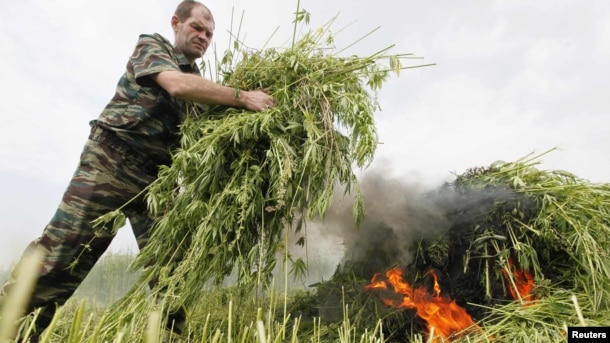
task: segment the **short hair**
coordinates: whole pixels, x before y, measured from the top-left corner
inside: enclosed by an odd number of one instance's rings
[[[207,19],[208,19],[214,22],[214,19],[208,7],[198,1],[192,0],[182,0],[177,7],[175,11],[174,15],[178,17],[181,22],[183,22],[188,19],[191,15],[193,8],[200,6],[206,9],[208,15]]]

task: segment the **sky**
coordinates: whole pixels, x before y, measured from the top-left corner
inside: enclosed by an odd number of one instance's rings
[[[300,7],[310,13],[311,23],[300,31],[318,28],[335,18],[332,27],[338,49],[364,38],[345,53],[367,56],[391,45],[393,53],[411,53],[418,58],[412,64],[435,64],[427,67],[404,70],[398,77],[392,77],[377,94],[381,109],[375,116],[381,143],[371,167],[397,179],[434,187],[471,167],[486,166],[498,160],[514,161],[531,153],[538,154],[557,147],[540,158],[540,170],[565,170],[591,182],[610,182],[610,102],[607,96],[610,85],[610,1],[554,0],[525,1],[379,0],[372,2],[349,0],[300,0]],[[28,0],[16,1],[0,0],[0,107],[0,267],[13,263],[31,240],[36,238],[54,213],[73,172],[89,130],[88,122],[97,117],[112,95],[139,34],[157,32],[174,41],[169,22],[178,0]],[[292,36],[297,0],[209,0],[204,3],[212,10],[216,23],[214,45],[203,58],[208,61],[228,47],[229,32],[236,32],[241,23],[242,40],[252,48],[285,46]],[[132,251],[137,248],[128,228],[120,230],[109,251]]]

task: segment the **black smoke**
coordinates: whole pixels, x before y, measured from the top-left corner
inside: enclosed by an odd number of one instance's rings
[[[344,189],[337,188],[334,200],[324,219],[315,225],[320,232],[321,237],[340,237],[343,252],[340,262],[341,268],[354,268],[358,275],[364,278],[369,278],[394,266],[404,267],[413,262],[415,252],[422,240],[427,241],[454,239],[453,235],[461,235],[456,230],[461,227],[460,223],[475,223],[500,201],[514,198],[514,194],[507,189],[489,188],[471,188],[457,191],[451,181],[433,187],[425,186],[413,178],[392,175],[389,169],[373,169],[363,174],[360,181],[364,205],[364,217],[359,226],[355,224],[353,214],[354,194],[344,194]]]

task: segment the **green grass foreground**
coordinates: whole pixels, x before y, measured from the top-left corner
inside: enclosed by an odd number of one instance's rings
[[[363,301],[362,296],[351,296],[359,292],[354,282],[346,281],[343,304],[342,318],[334,322],[325,321],[309,312],[316,306],[311,303],[315,297],[315,291],[300,289],[294,284],[287,294],[279,292],[251,292],[231,286],[211,287],[201,293],[201,300],[189,315],[189,337],[169,337],[161,328],[161,319],[164,315],[162,304],[151,305],[147,294],[131,294],[141,300],[129,302],[141,304],[140,308],[124,309],[126,316],[119,322],[110,321],[119,299],[129,293],[132,283],[137,282],[137,273],[126,272],[134,256],[127,254],[122,255],[112,254],[102,259],[71,300],[57,313],[51,326],[43,335],[42,342],[150,342],[341,342],[398,342],[388,337],[390,329],[384,327],[392,316],[402,315],[406,310],[376,307],[377,322],[371,328],[362,325],[363,309],[368,309],[376,298],[370,297]],[[592,315],[591,308],[580,308],[579,304],[588,304],[590,296],[583,294],[576,295],[569,292],[556,292],[541,299],[532,305],[524,307],[517,301],[491,309],[490,317],[501,318],[495,322],[481,323],[484,334],[455,340],[453,342],[498,342],[507,339],[512,342],[565,342],[568,325],[608,325],[608,314],[599,313],[591,318],[582,315]],[[20,323],[19,330],[29,336],[31,316]],[[428,342],[422,334],[411,334],[407,342]],[[554,317],[567,320],[562,324],[543,318]],[[5,339],[2,343],[15,343],[21,340]]]
[[[285,283],[290,289],[288,293],[281,293],[272,289],[252,291],[230,286],[210,286],[202,290],[199,302],[188,313],[188,331],[184,337],[172,336],[162,329],[162,321],[165,316],[163,301],[153,302],[149,293],[139,293],[133,286],[138,283],[140,273],[130,271],[129,267],[135,257],[132,253],[118,254],[105,254],[73,296],[57,313],[50,327],[43,334],[41,342],[231,342],[296,342],[300,341],[317,342],[337,341],[344,342],[383,342],[384,338],[380,324],[362,331],[353,327],[347,315],[339,323],[326,323],[304,311],[303,303],[313,295],[292,278]],[[20,317],[17,309],[15,314],[7,315],[8,310],[2,314],[0,330],[1,343],[22,341],[9,338],[7,318]],[[30,324],[35,313],[18,322],[17,330],[27,339],[31,334]],[[124,317],[116,318],[116,308],[126,303],[139,306],[131,308],[123,308]],[[313,263],[312,275],[330,267],[322,263]],[[129,296],[129,303],[123,300]],[[350,311],[346,307],[345,314]]]

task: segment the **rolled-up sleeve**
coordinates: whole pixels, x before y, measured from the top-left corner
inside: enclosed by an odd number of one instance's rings
[[[136,81],[139,85],[147,87],[153,86],[154,82],[152,76],[163,71],[179,71],[181,70],[175,59],[172,55],[172,47],[170,43],[159,36],[147,35],[140,35],[138,42],[130,59],[133,69]]]

